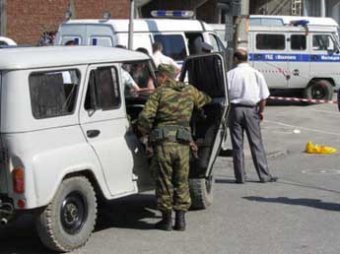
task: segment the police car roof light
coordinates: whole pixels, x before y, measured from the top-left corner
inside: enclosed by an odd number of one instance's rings
[[[152,11],[151,12],[151,16],[157,18],[191,18],[194,16],[194,12],[193,11],[183,10],[154,10]]]

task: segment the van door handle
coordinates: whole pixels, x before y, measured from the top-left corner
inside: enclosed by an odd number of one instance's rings
[[[299,70],[298,69],[294,69],[293,72],[294,77],[295,76],[299,76]]]
[[[92,138],[99,136],[100,132],[99,130],[87,130],[86,135],[87,133],[87,137]]]

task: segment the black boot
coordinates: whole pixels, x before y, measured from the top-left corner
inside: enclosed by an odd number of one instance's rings
[[[165,212],[162,211],[162,220],[161,220],[155,224],[155,228],[167,231],[171,231],[172,229],[172,215],[171,211]]]
[[[185,211],[176,211],[176,213],[175,224],[174,229],[180,231],[185,231],[186,226],[185,219]]]

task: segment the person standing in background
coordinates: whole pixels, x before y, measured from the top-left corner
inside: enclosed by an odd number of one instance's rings
[[[270,182],[275,182],[278,178],[271,175],[269,171],[265,152],[261,134],[260,123],[263,117],[266,100],[269,96],[269,90],[263,75],[248,64],[248,54],[246,50],[239,48],[234,52],[234,62],[237,66],[227,73],[228,83],[228,87],[231,105],[229,124],[233,150],[233,160],[236,183],[244,183],[246,179],[245,163],[243,147],[244,131],[246,131],[254,165],[261,183]]]
[[[163,45],[159,42],[156,42],[152,45],[153,53],[152,57],[156,67],[157,67],[161,64],[165,64],[173,66],[175,68],[177,75],[180,71],[181,67],[171,58],[167,56],[162,53],[163,49]]]

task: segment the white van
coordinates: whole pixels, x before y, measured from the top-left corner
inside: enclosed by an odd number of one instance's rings
[[[30,213],[35,216],[37,232],[43,244],[50,249],[60,252],[72,251],[84,245],[88,240],[95,226],[99,201],[110,200],[152,189],[154,181],[151,177],[145,147],[136,136],[132,128],[146,99],[143,95],[128,98],[124,92],[125,86],[122,81],[122,71],[125,65],[142,68],[143,73],[155,78],[150,58],[144,54],[123,49],[100,47],[28,47],[0,49],[0,99],[1,103],[0,126],[0,226],[11,222],[14,217]],[[213,167],[226,127],[228,101],[223,57],[215,53],[206,55],[199,55],[187,58],[183,65],[181,79],[187,75],[189,82],[212,97],[213,101],[202,110],[191,122],[193,138],[198,146],[198,157],[190,159],[190,175],[189,180],[192,208],[199,209],[207,208],[212,203]]]
[[[198,53],[195,46],[198,40],[206,42],[213,46],[214,51],[224,51],[223,44],[212,28],[202,21],[183,19],[136,19],[134,22],[133,47],[135,49],[142,47],[147,49],[150,54],[152,53],[152,44],[155,42],[161,42],[163,46],[163,53],[180,63],[189,55]],[[80,45],[95,45],[108,46],[123,45],[127,46],[128,42],[129,20],[125,19],[93,20],[82,20],[70,20],[62,23],[59,27],[55,42],[56,45],[62,45],[71,40]]]
[[[10,38],[2,36],[0,36],[0,46],[15,46],[18,44],[15,41]]]
[[[334,88],[340,85],[340,47],[338,30],[339,26],[333,19],[329,18],[284,17],[268,16],[253,16],[250,18],[249,39],[249,57],[253,66],[264,74],[271,89],[303,89],[304,97],[308,99],[320,99],[331,100],[333,95]],[[305,26],[298,24],[306,23]]]
[[[248,40],[249,60],[254,67],[263,73],[271,90],[278,89],[295,89],[303,91],[304,97],[310,99],[324,99],[328,100],[332,99],[334,88],[340,86],[340,57],[339,26],[332,18],[325,18],[286,16],[272,16],[250,15]],[[223,25],[214,27],[222,33]],[[305,26],[301,25],[305,22]]]

